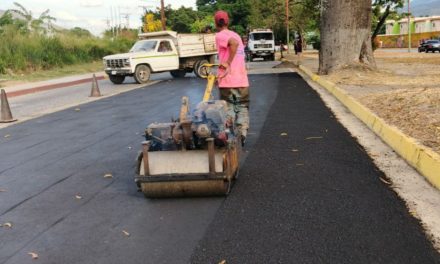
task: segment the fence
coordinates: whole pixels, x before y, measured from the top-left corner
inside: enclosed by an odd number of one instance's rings
[[[406,34],[404,35],[381,35],[377,36],[376,41],[377,42],[379,47],[386,48],[407,48],[408,46],[408,35]],[[437,32],[415,33],[411,34],[411,46],[414,48],[418,47],[421,40],[426,39],[439,39],[440,37],[440,31],[435,31]]]

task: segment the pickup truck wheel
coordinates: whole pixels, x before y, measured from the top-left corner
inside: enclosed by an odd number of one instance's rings
[[[125,80],[125,76],[119,75],[109,75],[109,77],[110,81],[114,84],[122,84],[124,81]]]
[[[140,84],[146,83],[149,81],[151,73],[149,66],[145,65],[138,65],[136,68],[134,76],[135,81]]]
[[[186,74],[186,70],[172,70],[174,71],[170,71],[170,74],[173,76],[171,77],[178,78],[184,78]]]
[[[200,60],[197,62],[196,63],[194,68],[194,72],[197,77],[202,78],[200,77],[206,75],[206,73],[202,72],[203,67],[201,67],[205,64],[208,64],[209,62],[208,60],[202,59],[204,60]]]

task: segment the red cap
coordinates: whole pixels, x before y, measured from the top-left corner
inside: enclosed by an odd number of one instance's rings
[[[220,24],[220,20],[224,19],[225,25],[228,25],[229,23],[229,17],[227,12],[223,11],[220,10],[215,13],[215,22],[218,26]]]

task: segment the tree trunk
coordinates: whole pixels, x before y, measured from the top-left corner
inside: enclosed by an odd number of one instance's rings
[[[381,17],[379,22],[376,27],[373,33],[372,38],[374,40],[378,34],[380,30],[385,23],[390,13],[390,9],[391,7],[389,4],[386,8],[386,9]]]
[[[319,55],[319,74],[325,75],[330,73],[343,67],[352,66],[361,62],[367,64],[372,68],[376,67],[371,44],[371,0],[321,0],[321,23],[320,27],[321,37],[321,47]]]
[[[390,13],[390,10],[391,6],[389,5],[387,5],[386,9],[382,16],[381,16],[380,20],[375,29],[372,35],[372,39],[371,37],[372,42],[373,50],[377,49],[377,48],[374,44],[375,39],[379,33],[379,32],[385,23]]]

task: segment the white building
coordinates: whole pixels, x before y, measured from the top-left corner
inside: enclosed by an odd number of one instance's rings
[[[414,33],[440,32],[440,16],[432,16],[430,17],[415,17],[411,18],[411,32]],[[409,19],[405,18],[398,21],[392,20],[386,20],[386,35],[391,35],[408,34],[408,20]]]

